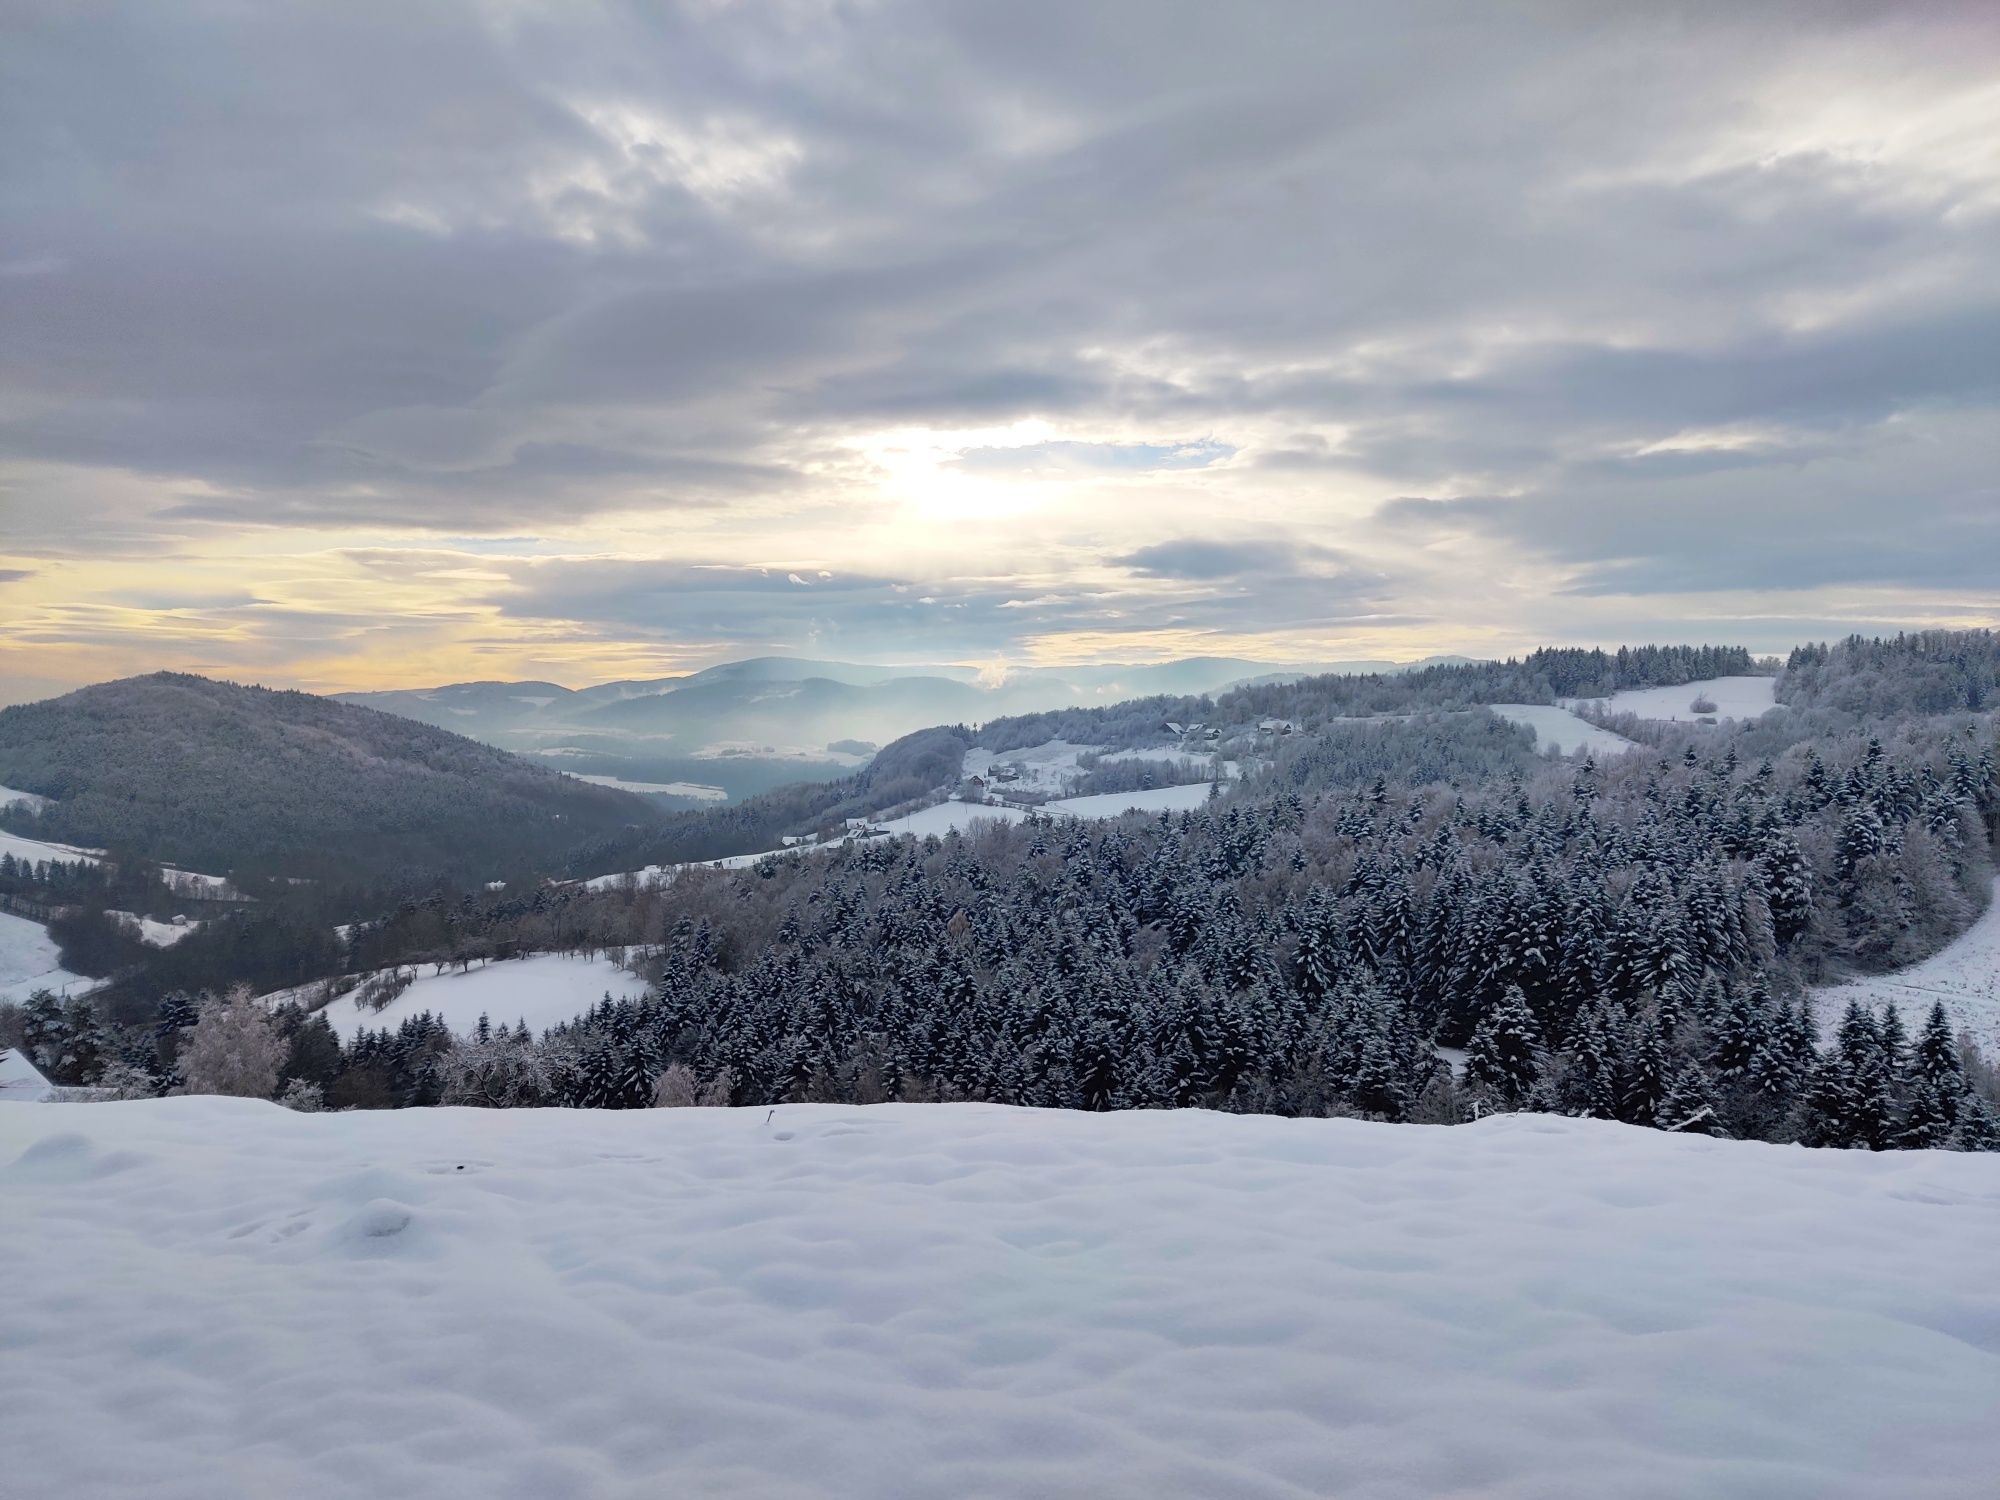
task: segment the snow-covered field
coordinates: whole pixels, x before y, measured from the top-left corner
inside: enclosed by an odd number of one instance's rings
[[[1206,804],[1210,794],[1208,782],[1055,800],[1041,805],[1040,811],[1051,816],[1096,819],[1115,817],[1127,811],[1151,812],[1189,810]],[[979,821],[1017,822],[1029,815],[1014,807],[948,801],[878,825],[892,835],[910,834],[920,838],[932,834],[941,836],[952,829],[967,832]]]
[[[542,953],[528,958],[489,963],[462,973],[449,971],[436,975],[427,972],[379,1012],[361,1010],[352,994],[335,999],[323,1012],[338,1035],[348,1038],[359,1028],[392,1029],[407,1018],[428,1010],[457,1032],[470,1033],[483,1013],[497,1026],[525,1021],[532,1033],[571,1020],[609,994],[621,999],[645,994],[645,983],[608,959]]]
[[[969,803],[952,800],[920,809],[916,812],[882,822],[878,826],[892,836],[909,835],[919,838],[934,835],[941,837],[951,830],[968,831],[978,822],[1017,822],[1027,815],[1015,808],[979,803]]]
[[[1707,1141],[1582,1120],[1512,1116],[1456,1129],[1166,1112],[1103,1116],[963,1105],[591,1112],[437,1110],[294,1115],[264,1103],[208,1098],[0,1109],[0,1259],[23,1294],[0,1299],[0,1417],[9,1494],[174,1500],[415,1496],[928,1500],[935,1496],[1341,1500],[1965,1500],[1990,1494],[2000,1463],[2000,1303],[1991,1270],[2000,1232],[2000,1158],[1946,1153],[1845,1153]]]
[[[1091,819],[1115,817],[1129,811],[1152,812],[1192,810],[1204,806],[1210,798],[1211,786],[1206,781],[1190,784],[1071,798],[1046,804],[1044,810],[1052,814]]]
[[[194,898],[218,900],[235,900],[243,898],[227,877],[186,870],[166,864],[161,869],[162,881],[173,891]]]
[[[41,841],[10,833],[0,832],[0,854],[10,854],[17,860],[31,863],[50,862],[100,864],[103,851]]]
[[[46,989],[62,994],[89,987],[96,982],[61,968],[56,944],[41,924],[13,914],[0,912],[0,1001],[23,1001],[38,990]]]
[[[0,784],[0,808],[23,803],[30,811],[38,812],[46,805],[47,799],[36,794],[5,786]]]
[[[641,885],[658,883],[671,878],[676,871],[676,866],[652,865],[635,871],[619,872],[590,878],[582,882],[585,887],[591,889],[605,889],[619,886],[630,880]]]
[[[1564,700],[1567,706],[1592,705],[1617,713],[1631,713],[1643,719],[1672,720],[1692,720],[1705,716],[1694,713],[1691,704],[1702,698],[1716,705],[1711,716],[1721,719],[1745,719],[1759,717],[1774,707],[1775,676],[1731,676],[1699,681],[1680,686],[1620,690],[1608,698]]]
[[[1559,754],[1567,756],[1586,750],[1597,756],[1617,755],[1636,748],[1635,742],[1591,724],[1566,708],[1552,705],[1515,704],[1492,704],[1491,711],[1510,722],[1526,726],[1534,732],[1538,751],[1553,748]]]
[[[1814,1011],[1824,1027],[1834,1026],[1851,1000],[1877,1011],[1893,1000],[1913,1034],[1934,1003],[1941,1002],[1955,1029],[1969,1032],[1987,1059],[2000,1062],[2000,882],[1996,882],[1993,895],[1983,914],[1959,938],[1931,958],[1889,975],[1863,977],[1814,991]]]
[[[172,947],[198,929],[203,924],[183,917],[174,921],[164,921],[123,910],[107,910],[106,915],[126,926],[143,942],[154,947]]]

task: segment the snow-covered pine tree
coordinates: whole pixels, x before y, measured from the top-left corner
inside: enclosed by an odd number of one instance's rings
[[[1671,1132],[1722,1136],[1728,1135],[1718,1115],[1715,1100],[1707,1078],[1698,1064],[1690,1060],[1677,1069],[1655,1111],[1656,1128]]]
[[[1542,1050],[1539,1030],[1520,987],[1511,984],[1482,1018],[1468,1045],[1465,1069],[1466,1083],[1488,1094],[1496,1102],[1513,1108],[1523,1102],[1542,1075]]]

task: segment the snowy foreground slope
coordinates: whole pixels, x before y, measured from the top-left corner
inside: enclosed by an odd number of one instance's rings
[[[1457,1129],[1179,1113],[1092,1116],[974,1106],[306,1115],[230,1099],[0,1109],[1,1441],[9,1492],[25,1496],[266,1497],[1169,1497],[1784,1497],[1955,1500],[1989,1494],[2000,1465],[2000,1292],[2000,1165],[1990,1156],[1819,1152],[1676,1137],[1594,1122],[1518,1116]]]

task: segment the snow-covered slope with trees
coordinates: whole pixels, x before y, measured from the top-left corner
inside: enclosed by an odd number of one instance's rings
[[[2000,1305],[1990,1273],[2000,1230],[2000,1158],[1937,1152],[1873,1155],[1673,1137],[1602,1122],[1512,1116],[1454,1130],[1187,1112],[1095,1116],[976,1106],[583,1112],[458,1110],[304,1116],[238,1099],[0,1109],[0,1261],[31,1295],[0,1298],[0,1391],[9,1493],[173,1500],[419,1496],[1023,1497],[1683,1500],[1690,1496],[1953,1500],[1989,1493],[2000,1455],[1991,1395],[2000,1381]]]
[[[337,1034],[347,1038],[357,1029],[393,1029],[403,1020],[428,1011],[456,1033],[471,1033],[483,1013],[495,1026],[525,1022],[533,1033],[573,1019],[608,995],[626,999],[644,993],[645,983],[609,959],[552,953],[476,966],[463,972],[423,973],[379,1011],[360,1008],[353,993],[338,997],[323,1012]]]
[[[1941,1004],[1954,1029],[1969,1033],[1987,1058],[2000,1058],[2000,882],[1996,884],[1993,898],[1975,924],[1939,953],[1926,960],[1888,974],[1863,977],[1819,990],[1814,997],[1815,1012],[1825,1026],[1832,1027],[1852,1001],[1877,1014],[1892,1003],[1900,1010],[1906,1029],[1914,1029],[1934,1004]]]
[[[0,831],[0,853],[31,866],[44,863],[97,865],[103,851],[45,841]]]

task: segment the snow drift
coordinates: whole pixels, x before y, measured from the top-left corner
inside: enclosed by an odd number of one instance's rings
[[[2000,1473],[2000,1305],[1991,1274],[2000,1231],[2000,1164],[1994,1157],[1820,1152],[1674,1137],[1597,1122],[1518,1116],[1455,1130],[1186,1112],[1091,1116],[981,1106],[302,1115],[243,1100],[180,1100],[0,1109],[0,1246],[13,1292],[0,1306],[0,1441],[11,1494],[107,1497],[656,1496],[1421,1497],[1968,1497]]]

